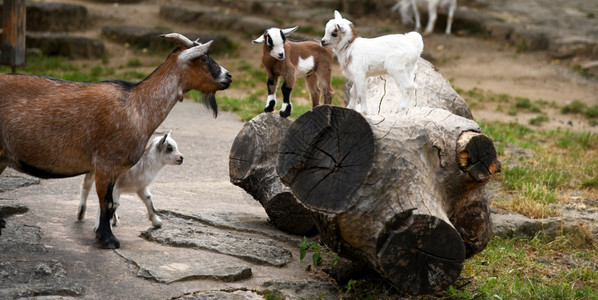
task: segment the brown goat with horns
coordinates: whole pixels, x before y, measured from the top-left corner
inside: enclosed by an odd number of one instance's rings
[[[130,168],[142,157],[146,145],[153,132],[165,119],[176,103],[182,100],[185,93],[193,88],[204,93],[204,104],[217,114],[216,91],[228,88],[233,80],[230,74],[206,54],[212,41],[202,44],[175,33],[161,36],[176,41],[180,44],[156,70],[140,82],[136,83],[115,80],[92,83],[71,82],[48,77],[10,74],[0,76],[0,174],[7,167],[41,178],[63,178],[89,173],[94,173],[100,208],[100,222],[95,236],[102,248],[119,248],[119,242],[113,234],[110,225],[110,221],[118,204],[113,201],[113,188],[118,177]]]

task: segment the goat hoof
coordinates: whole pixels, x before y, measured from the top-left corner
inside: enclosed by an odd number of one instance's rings
[[[288,111],[286,110],[281,110],[280,112],[280,116],[284,118],[285,118],[289,117],[291,113],[289,109]]]
[[[276,104],[276,102],[274,101],[269,101],[265,107],[264,110],[264,112],[271,112],[273,111]]]
[[[77,215],[77,219],[80,221],[82,221],[84,219],[86,210],[86,206],[81,206],[83,207],[79,207]]]
[[[97,236],[100,247],[104,249],[115,249],[120,248],[120,244],[118,240],[114,235],[110,234],[106,234],[102,235],[103,234],[98,234]]]

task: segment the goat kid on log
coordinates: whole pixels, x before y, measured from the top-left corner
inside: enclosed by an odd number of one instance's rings
[[[321,41],[322,46],[330,48],[337,57],[343,74],[353,85],[350,90],[349,102],[347,108],[356,109],[356,104],[361,103],[361,113],[369,114],[367,102],[368,96],[367,77],[389,74],[394,80],[401,92],[401,98],[394,111],[411,106],[417,86],[415,82],[415,75],[418,59],[422,53],[424,44],[420,34],[416,32],[410,32],[406,34],[397,34],[387,35],[375,38],[362,38],[357,35],[352,22],[343,18],[339,12],[335,10],[334,14],[335,18],[327,22],[324,36]]]
[[[203,103],[217,115],[216,91],[227,89],[233,80],[228,71],[217,64],[207,53],[212,41],[202,44],[174,32],[161,36],[176,41],[180,44],[156,70],[139,83],[112,80],[96,83],[81,83],[40,76],[8,74],[0,76],[0,173],[7,167],[41,178],[61,178],[93,173],[99,200],[100,218],[95,237],[102,248],[119,248],[120,244],[112,232],[110,222],[116,209],[113,194],[114,186],[119,176],[136,164],[143,155],[148,140],[178,101],[182,101],[185,93],[193,89],[201,91],[204,96]]]
[[[423,33],[423,35],[427,35],[433,32],[437,16],[437,12],[439,11],[447,13],[447,23],[445,31],[446,35],[450,36],[454,13],[457,7],[457,0],[399,0],[392,8],[391,10],[400,12],[402,23],[406,25],[412,25],[415,18],[415,30],[419,32],[421,31],[421,24],[419,10],[426,11],[428,12],[428,20],[426,28]]]
[[[162,226],[162,221],[155,209],[152,202],[152,194],[150,193],[149,186],[156,177],[161,169],[166,165],[181,165],[184,159],[178,148],[176,141],[171,136],[171,132],[167,132],[164,136],[159,136],[154,138],[147,147],[141,159],[130,169],[117,178],[113,193],[113,200],[117,208],[120,204],[119,200],[122,192],[137,193],[138,196],[144,203],[148,212],[148,218],[152,223],[153,227],[158,228]],[[83,220],[85,216],[87,199],[93,183],[94,176],[91,172],[85,175],[81,190],[81,196],[77,216],[79,221]],[[119,218],[115,210],[112,221],[112,226],[118,226]],[[94,229],[95,231],[99,226],[100,214],[98,209],[98,212]]]
[[[319,106],[321,87],[325,104],[331,104],[333,92],[331,85],[332,64],[334,59],[331,51],[320,46],[317,41],[289,41],[286,37],[297,30],[299,26],[285,29],[273,28],[268,29],[260,37],[252,41],[253,44],[263,44],[262,62],[268,75],[267,83],[268,95],[264,111],[272,112],[276,104],[276,93],[279,76],[283,78],[282,92],[283,96],[283,104],[280,111],[280,117],[287,117],[291,114],[292,108],[290,96],[297,76],[305,77],[307,86],[310,93],[313,107]]]

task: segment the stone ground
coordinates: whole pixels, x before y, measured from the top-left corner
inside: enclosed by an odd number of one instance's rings
[[[122,243],[119,250],[98,249],[94,242],[93,225],[97,209],[97,196],[90,195],[87,217],[81,222],[76,220],[79,187],[83,176],[58,180],[38,180],[8,169],[0,177],[0,212],[4,215],[18,214],[10,216],[0,238],[0,298],[7,299],[38,295],[57,295],[79,297],[86,299],[110,298],[129,299],[165,299],[203,292],[239,292],[265,289],[282,289],[293,299],[297,288],[305,298],[317,297],[321,293],[329,298],[336,299],[336,288],[330,283],[312,278],[311,273],[304,271],[308,263],[298,261],[300,237],[286,235],[271,226],[262,207],[242,190],[229,183],[228,168],[228,154],[234,138],[243,125],[233,114],[221,113],[216,120],[201,105],[187,101],[178,104],[157,131],[161,133],[171,130],[185,158],[184,165],[165,168],[152,186],[155,206],[162,211],[164,226],[159,230],[152,230],[143,203],[133,195],[124,195],[119,212],[122,221],[113,231]],[[230,294],[230,299],[250,299],[255,296],[249,297]],[[18,187],[14,183],[22,183],[28,186]]]
[[[123,248],[116,250],[102,250],[95,246],[92,229],[97,207],[97,197],[90,196],[87,216],[83,222],[76,221],[79,186],[83,177],[57,180],[39,180],[8,170],[0,175],[0,216],[10,216],[0,238],[0,299],[51,295],[80,298],[159,299],[179,298],[192,299],[250,299],[258,297],[252,291],[266,289],[282,291],[288,298],[338,298],[337,288],[326,279],[305,271],[306,262],[299,262],[298,237],[283,234],[271,226],[262,207],[242,190],[228,182],[228,154],[234,138],[243,125],[234,115],[222,112],[216,120],[200,105],[186,101],[178,104],[157,133],[171,130],[187,160],[182,166],[166,167],[152,187],[155,205],[164,215],[164,227],[160,230],[152,230],[143,205],[134,195],[124,195],[120,209],[121,223],[114,231]],[[477,1],[463,1],[471,6],[459,11],[455,28],[456,36],[433,35],[425,39],[427,52],[445,76],[462,89],[478,88],[535,99],[544,98],[564,104],[578,98],[589,104],[598,104],[598,84],[571,71],[569,64],[583,64],[596,60],[596,17],[590,19],[589,14],[598,11],[598,5],[592,1],[573,1],[565,8],[546,5],[546,0],[533,0],[529,6],[521,6],[519,1]],[[225,32],[248,43],[267,24],[276,24],[270,16],[285,15],[285,22],[303,25],[324,24],[332,9],[287,9],[276,2],[298,5],[297,1],[241,1],[223,2],[229,7],[207,9],[193,1],[145,1],[130,5],[72,0],[66,2],[86,5],[95,21],[72,34],[99,39],[101,26],[139,26],[150,30],[164,25],[177,32]],[[529,228],[531,236],[551,220],[531,220],[517,215],[504,221],[495,216],[496,233],[508,235],[515,229]],[[138,53],[116,42],[104,40],[108,52],[120,54],[110,59],[113,64],[124,64]],[[403,28],[396,20],[387,19],[371,22],[352,11],[361,32],[368,35],[375,26]],[[525,122],[527,115],[512,117],[496,113],[495,107],[474,109],[476,119],[501,119]],[[239,58],[232,57],[217,60],[224,66],[240,59],[259,65],[259,49],[248,46]],[[482,40],[464,35],[459,27],[472,22],[480,25],[493,38]],[[574,129],[597,131],[585,121],[556,115],[549,126],[562,127],[573,119]],[[160,14],[160,3],[186,9],[177,16],[182,23],[167,21]],[[582,217],[596,224],[596,203],[589,201]],[[527,49],[541,52],[515,52],[525,38]],[[213,18],[211,24],[196,24],[200,16]],[[574,206],[565,217],[580,218]],[[246,3],[262,3],[261,10],[255,11]],[[243,92],[230,90],[220,94],[237,95]],[[196,17],[184,21],[190,10]],[[553,24],[559,24],[559,30],[551,30]]]

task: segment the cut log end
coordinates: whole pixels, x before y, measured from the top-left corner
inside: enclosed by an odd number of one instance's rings
[[[352,110],[326,105],[317,107],[297,119],[290,127],[280,145],[277,170],[282,182],[290,186],[296,196],[301,200],[303,204],[317,211],[324,212],[342,212],[352,205],[354,200],[351,196],[363,182],[372,166],[374,152],[373,134],[367,120],[360,114]]]
[[[279,229],[288,233],[301,236],[312,236],[317,234],[317,229],[314,223],[310,212],[300,204],[290,192],[285,192],[278,194],[272,198],[270,200],[264,208],[274,226]]]
[[[475,132],[464,132],[459,138],[457,144],[458,158],[460,166],[473,180],[480,182],[484,182],[489,180],[490,176],[501,171],[501,166],[496,150],[492,141],[489,137],[483,134]]]
[[[425,215],[413,215],[389,233],[377,251],[382,271],[391,282],[401,289],[413,295],[432,294],[443,291],[450,286],[459,275],[463,267],[463,262],[465,258],[465,247],[459,234],[453,226],[433,216]]]

